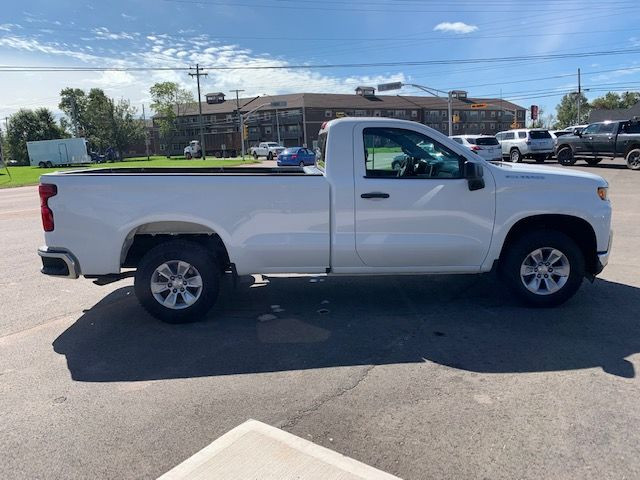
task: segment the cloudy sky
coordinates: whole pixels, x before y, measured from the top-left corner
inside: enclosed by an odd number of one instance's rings
[[[202,92],[244,89],[244,95],[302,92],[330,92],[351,93],[357,84],[372,84],[397,80],[444,89],[464,88],[473,96],[501,96],[527,107],[534,102],[551,112],[562,94],[577,87],[576,69],[580,67],[588,97],[598,96],[608,89],[640,89],[640,33],[637,26],[640,15],[637,0],[546,0],[526,1],[504,0],[454,0],[446,2],[431,0],[118,0],[105,1],[27,0],[3,3],[0,19],[0,118],[22,108],[44,106],[57,110],[58,94],[63,87],[102,88],[111,96],[129,98],[136,105],[149,102],[148,87],[156,81],[173,80],[195,91],[195,81],[182,69],[199,63],[208,67]],[[83,67],[88,70],[58,72],[32,71],[49,67]],[[293,67],[270,70],[241,70],[232,68],[251,66]],[[571,55],[607,51],[595,56],[576,57]],[[402,94],[418,94],[413,87],[404,87]],[[482,59],[506,57],[513,60],[487,62]],[[6,71],[8,67],[29,67],[24,71]],[[122,70],[90,71],[97,68],[117,68]],[[564,58],[539,58],[553,53]],[[352,64],[351,66],[324,68],[320,66]],[[445,61],[438,64],[424,64],[432,60]]]

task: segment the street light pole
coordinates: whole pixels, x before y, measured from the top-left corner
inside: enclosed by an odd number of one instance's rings
[[[378,90],[381,91],[396,90],[406,86],[412,86],[428,93],[436,97],[440,97],[436,92],[444,94],[447,94],[448,118],[448,124],[449,136],[453,135],[452,103],[453,95],[453,91],[446,92],[441,90],[416,84],[400,82],[393,82],[395,83],[381,84],[378,85]]]
[[[278,112],[277,108],[276,107],[275,113],[276,117],[277,135],[278,140],[278,144],[281,145],[281,140],[279,123]]]

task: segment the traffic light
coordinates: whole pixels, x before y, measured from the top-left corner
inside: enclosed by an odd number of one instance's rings
[[[248,127],[245,123],[245,125],[243,125],[243,134],[246,139],[248,136]]]
[[[531,115],[531,119],[535,121],[536,120],[538,119],[539,107],[536,105],[531,105],[530,109]]]
[[[452,122],[455,123],[459,123],[460,121],[460,116],[458,114],[454,114],[452,117]]]

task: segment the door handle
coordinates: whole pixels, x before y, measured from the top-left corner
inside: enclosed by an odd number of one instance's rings
[[[365,199],[380,198],[388,198],[391,196],[387,193],[379,192],[367,192],[369,193],[365,193],[361,194],[361,198]]]

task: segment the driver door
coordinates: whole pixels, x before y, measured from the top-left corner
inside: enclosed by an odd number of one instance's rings
[[[465,158],[424,133],[408,129],[392,127],[355,128],[354,147],[356,252],[366,267],[391,267],[407,271],[475,271],[483,262],[491,241],[495,210],[495,185],[490,173],[485,169],[485,188],[469,191],[468,182],[462,175]],[[403,159],[402,169],[393,168],[394,162]]]

